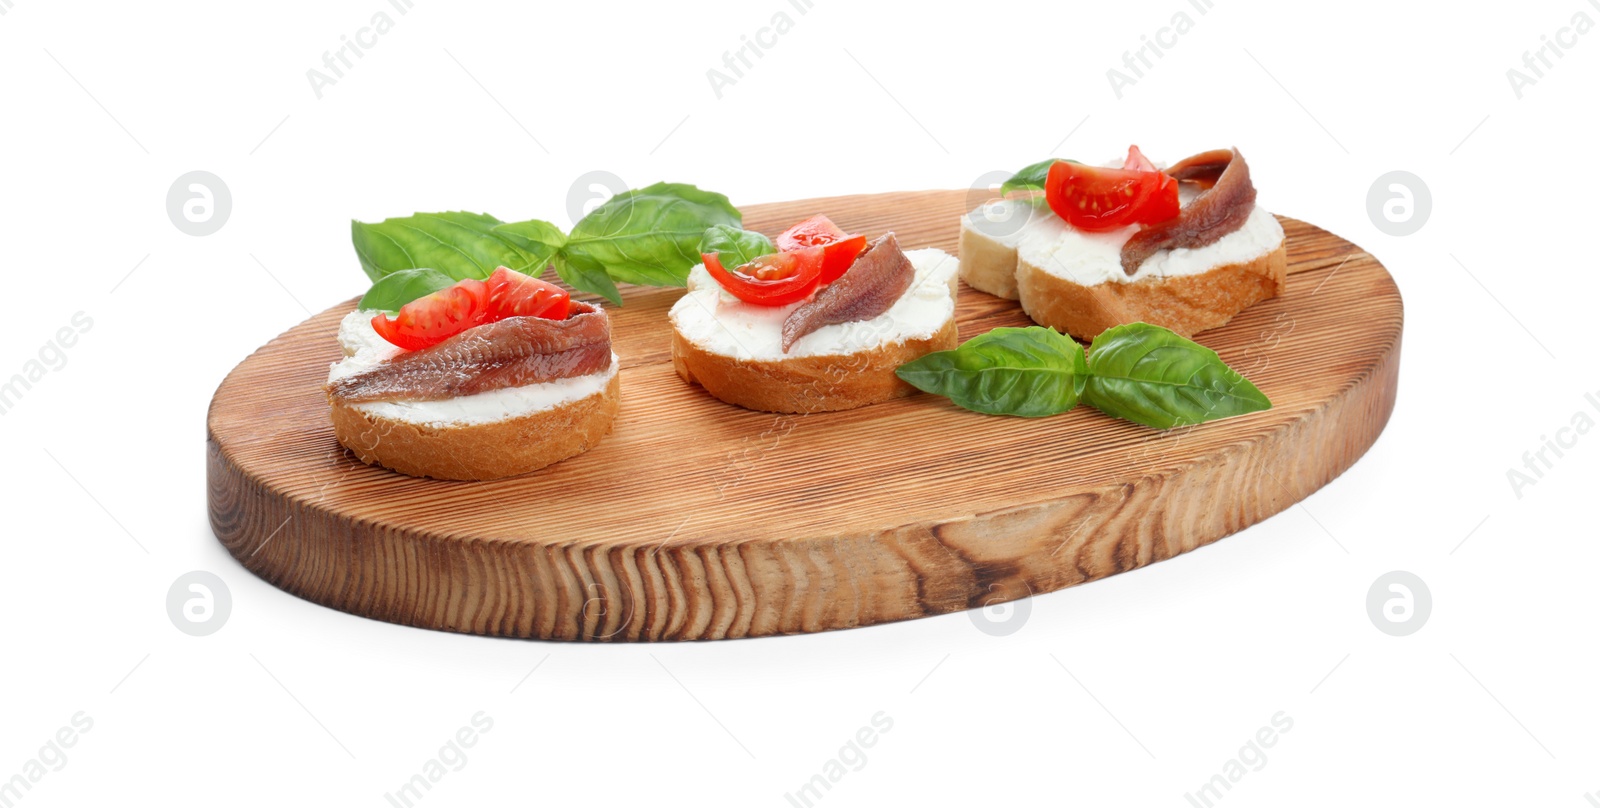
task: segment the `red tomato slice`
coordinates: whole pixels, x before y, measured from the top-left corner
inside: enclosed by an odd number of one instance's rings
[[[743,302],[765,306],[782,306],[805,299],[818,286],[824,261],[824,247],[809,247],[801,249],[764,255],[729,272],[721,264],[717,253],[707,253],[702,256],[707,270],[722,287]]]
[[[839,241],[823,246],[824,254],[820,282],[826,284],[835,281],[851,267],[859,255],[867,247],[867,236],[862,234],[848,237]]]
[[[835,225],[826,215],[817,214],[787,229],[774,240],[775,246],[781,251],[792,251],[814,246],[825,246],[848,237],[846,233]]]
[[[1139,219],[1141,224],[1152,224],[1161,222],[1177,217],[1181,210],[1178,181],[1163,171],[1154,172],[1158,181],[1154,187],[1152,195],[1143,202]]]
[[[1176,217],[1179,212],[1177,189],[1177,181],[1156,167],[1154,163],[1147,158],[1136,145],[1131,145],[1123,166],[1124,170],[1135,170],[1143,172],[1154,172],[1160,175],[1160,182],[1146,188],[1153,188],[1155,192],[1149,203],[1140,203],[1151,205],[1140,219],[1141,223],[1153,223]]]
[[[489,286],[480,280],[468,279],[404,305],[393,319],[380,312],[371,322],[373,329],[387,341],[406,350],[418,350],[438,343],[468,329],[489,321]]]
[[[1152,161],[1145,157],[1136,145],[1131,145],[1123,166],[1123,170],[1144,171],[1148,171],[1153,172],[1158,170]]]
[[[1099,168],[1059,160],[1050,167],[1046,183],[1046,200],[1053,211],[1075,228],[1088,231],[1104,231],[1117,229],[1133,224],[1149,224],[1167,220],[1179,215],[1178,182],[1163,172]]]
[[[487,281],[489,300],[489,312],[491,321],[517,316],[531,316],[549,319],[564,319],[568,316],[569,293],[561,287],[502,266],[496,269]]]
[[[779,235],[774,244],[781,251],[793,251],[811,247],[824,247],[824,257],[820,283],[831,283],[847,271],[857,257],[865,248],[867,240],[865,235],[849,235],[835,225],[827,216],[818,214],[790,228]]]

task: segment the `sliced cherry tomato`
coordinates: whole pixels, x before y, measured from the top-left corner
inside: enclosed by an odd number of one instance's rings
[[[1160,175],[1160,183],[1144,187],[1154,188],[1155,194],[1148,213],[1149,221],[1141,220],[1145,223],[1151,223],[1178,216],[1179,207],[1169,207],[1168,203],[1177,199],[1177,181],[1156,167],[1154,163],[1148,159],[1136,145],[1130,145],[1129,153],[1125,159],[1123,169],[1145,172],[1154,172]]]
[[[1163,172],[1121,169],[1099,168],[1058,160],[1049,170],[1046,183],[1046,199],[1052,210],[1074,227],[1089,231],[1113,230],[1133,224],[1152,224],[1176,217],[1180,210],[1177,181]],[[1138,153],[1130,149],[1130,160]]]
[[[707,270],[719,285],[743,302],[765,306],[782,306],[805,299],[819,284],[824,260],[824,247],[809,247],[761,256],[731,271],[724,269],[717,253],[707,253],[702,256]]]
[[[489,312],[491,321],[517,316],[531,316],[549,319],[564,319],[568,316],[569,293],[559,286],[501,266],[487,280],[489,299]]]
[[[1154,163],[1147,158],[1139,149],[1136,145],[1131,145],[1123,166],[1123,170],[1144,171],[1154,172],[1158,170]]]
[[[831,283],[846,272],[865,247],[867,240],[865,235],[849,235],[835,225],[827,216],[818,214],[790,228],[779,235],[774,244],[781,251],[794,251],[809,247],[824,247],[824,257],[820,283]]]
[[[393,319],[380,312],[371,322],[373,329],[387,341],[406,350],[418,350],[438,343],[468,329],[489,321],[489,286],[482,281],[469,278],[447,288],[405,304]]]
[[[1151,187],[1152,195],[1141,201],[1139,208],[1141,214],[1137,220],[1142,224],[1154,224],[1177,217],[1181,210],[1178,181],[1163,171],[1151,172],[1157,180]]]

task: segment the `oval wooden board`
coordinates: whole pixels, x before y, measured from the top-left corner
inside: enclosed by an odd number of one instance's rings
[[[611,310],[622,369],[622,406],[612,434],[584,455],[520,478],[488,483],[453,483],[409,478],[358,462],[335,442],[321,385],[339,353],[334,333],[354,300],[311,318],[247,357],[219,386],[208,415],[208,496],[211,525],[222,543],[247,569],[297,596],[348,612],[408,625],[490,635],[571,640],[691,640],[815,632],[945,613],[1056,590],[1160,561],[1217,540],[1286,509],[1350,467],[1376,440],[1394,407],[1402,328],[1402,299],[1386,269],[1356,246],[1313,226],[1285,218],[1290,272],[1287,294],[1244,311],[1227,326],[1198,336],[1274,400],[1270,411],[1170,432],[1153,431],[1081,408],[1062,416],[1031,420],[980,416],[926,394],[846,412],[797,416],[750,412],[726,405],[681,382],[671,369],[666,311],[681,291],[628,288],[625,308]],[[962,190],[832,198],[749,207],[746,226],[770,233],[819,211],[853,232],[897,231],[902,245],[955,250],[960,216],[974,205]],[[1015,304],[963,287],[957,312],[963,340],[998,326],[1029,323]]]

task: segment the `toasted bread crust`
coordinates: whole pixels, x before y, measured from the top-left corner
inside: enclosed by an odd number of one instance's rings
[[[1086,286],[1052,274],[1019,257],[1016,273],[1021,308],[1036,322],[1082,339],[1090,339],[1116,325],[1141,322],[1162,326],[1186,336],[1226,324],[1235,314],[1254,303],[1280,295],[1286,283],[1287,265],[1286,247],[1281,241],[1276,249],[1252,261],[1222,265],[1200,274],[1162,278],[1146,278],[1132,283],[1110,282]]]
[[[913,393],[916,389],[899,379],[894,370],[902,364],[934,351],[954,349],[959,341],[953,316],[931,337],[886,344],[865,351],[844,355],[794,357],[780,360],[744,360],[708,352],[686,338],[674,327],[672,353],[674,369],[685,381],[703,386],[713,397],[747,409],[772,412],[801,413],[843,410],[877,403]]]
[[[1016,247],[1007,245],[972,227],[964,216],[958,242],[959,276],[969,286],[980,291],[1006,299],[1018,299],[1018,256]]]
[[[610,431],[619,405],[620,373],[615,373],[605,389],[583,398],[523,416],[482,424],[443,426],[427,426],[373,415],[329,397],[337,440],[367,464],[380,465],[411,476],[451,480],[490,480],[523,474],[582,453],[597,444]]]

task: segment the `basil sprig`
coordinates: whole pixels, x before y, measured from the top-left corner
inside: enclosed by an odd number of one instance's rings
[[[495,234],[512,242],[531,255],[538,257],[537,266],[551,266],[562,280],[575,289],[602,295],[615,304],[620,305],[620,294],[614,282],[603,266],[567,252],[568,236],[553,224],[540,220],[505,224],[495,229]]]
[[[901,366],[896,375],[920,390],[948,397],[960,407],[988,414],[1034,417],[1053,415],[1072,409],[1079,400],[1109,415],[1163,430],[1269,409],[1272,403],[1251,383],[1226,365],[1215,352],[1164,328],[1142,322],[1110,328],[1094,340],[1088,352],[1071,339],[1045,327],[999,328],[970,340],[952,351],[935,352]]]
[[[1068,411],[1077,404],[1088,377],[1084,349],[1075,341],[1048,328],[998,328],[967,341],[956,350],[931,353],[898,367],[897,375],[917,388],[949,397],[958,406],[986,414],[1042,417]]]
[[[621,192],[579,220],[568,235],[555,225],[541,220],[505,223],[490,215],[464,212],[421,213],[376,223],[352,222],[352,241],[364,271],[376,284],[392,274],[426,267],[455,280],[488,277],[497,266],[504,266],[536,277],[552,266],[561,279],[579,291],[602,295],[616,305],[622,305],[616,282],[666,286],[685,286],[689,269],[700,261],[698,247],[705,230],[714,225],[741,226],[743,218],[724,195],[677,183],[657,183],[649,187]],[[417,298],[432,291],[417,283],[393,283],[378,296],[387,305],[404,305],[403,295],[416,292]]]
[[[777,252],[772,242],[764,234],[728,225],[715,225],[706,230],[698,246],[698,252],[705,254],[716,253],[722,266],[729,270],[742,266],[759,257]]]

